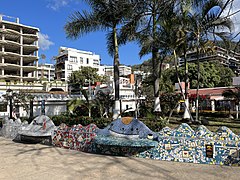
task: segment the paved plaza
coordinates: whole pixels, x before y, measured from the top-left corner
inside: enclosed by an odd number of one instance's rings
[[[20,180],[37,179],[41,180],[56,179],[70,179],[68,180],[77,179],[109,179],[113,180],[118,179],[124,180],[129,179],[171,179],[175,180],[180,179],[206,179],[210,180],[217,179],[226,179],[230,180],[239,179],[240,175],[240,167],[233,167],[210,165],[171,162],[137,158],[99,155],[85,153],[77,151],[58,148],[37,144],[28,144],[16,143],[4,138],[0,137],[0,152],[1,156],[0,165],[0,179],[9,180],[15,179]]]

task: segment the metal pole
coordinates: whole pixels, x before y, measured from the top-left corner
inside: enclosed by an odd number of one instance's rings
[[[13,119],[12,114],[13,110],[12,101],[12,97],[10,95],[10,119]]]
[[[33,100],[31,98],[30,103],[30,120],[34,119],[33,118]]]

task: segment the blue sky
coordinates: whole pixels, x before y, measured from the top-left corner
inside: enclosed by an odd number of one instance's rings
[[[102,62],[100,63],[111,65],[113,64],[113,58],[108,55],[106,47],[105,34],[104,32],[91,33],[77,40],[73,40],[67,39],[64,30],[64,26],[67,20],[69,15],[75,11],[79,10],[80,11],[87,8],[86,4],[79,0],[0,0],[0,13],[8,16],[17,17],[20,19],[20,23],[22,24],[36,27],[40,29],[39,50],[39,54],[45,54],[47,58],[44,62],[53,63],[55,62],[51,60],[53,56],[57,55],[59,47],[62,46],[74,48],[81,50],[92,51],[101,56]],[[126,65],[139,64],[149,57],[144,57],[140,60],[138,55],[139,49],[138,44],[132,43],[127,45],[120,47],[120,63]]]

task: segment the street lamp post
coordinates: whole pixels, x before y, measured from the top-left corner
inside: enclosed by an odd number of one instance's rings
[[[6,92],[10,102],[10,117],[8,118],[13,119],[12,115],[13,109],[12,101],[13,97],[13,91],[10,89],[9,88]]]

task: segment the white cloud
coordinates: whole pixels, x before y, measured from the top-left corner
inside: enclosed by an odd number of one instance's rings
[[[68,5],[72,0],[48,0],[49,2],[47,6],[47,7],[52,9],[52,10],[56,11],[60,8]]]
[[[49,40],[49,36],[46,34],[39,33],[39,47],[43,50],[48,50],[51,45],[55,45],[54,44],[53,42]]]

